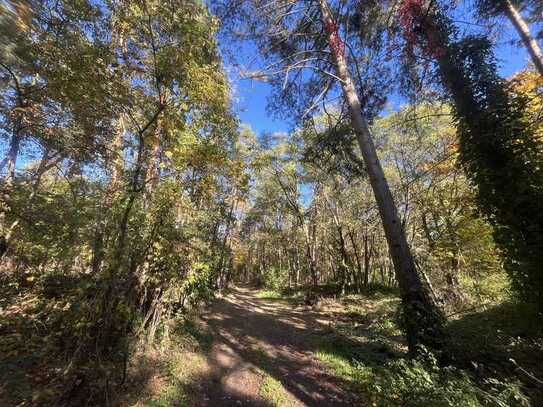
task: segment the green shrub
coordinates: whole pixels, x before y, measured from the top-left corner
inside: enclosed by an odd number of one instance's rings
[[[281,291],[284,287],[288,286],[288,274],[286,270],[280,270],[276,268],[270,268],[264,276],[264,287],[271,289],[275,291]]]
[[[452,367],[440,368],[434,356],[428,352],[420,359],[398,359],[387,363],[383,366],[374,369],[374,373],[367,385],[368,390],[376,405],[389,406],[393,405],[421,407],[460,406],[466,407],[487,406],[497,406],[501,407],[516,406],[530,406],[529,400],[521,392],[518,385],[513,383],[502,382],[496,379],[490,379],[479,385],[472,380],[465,371]]]

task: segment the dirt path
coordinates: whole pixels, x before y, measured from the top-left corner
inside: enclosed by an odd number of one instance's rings
[[[215,341],[208,355],[207,365],[200,381],[197,406],[352,406],[357,404],[348,397],[349,392],[344,390],[345,386],[340,380],[329,373],[311,351],[311,336],[316,335],[320,329],[324,329],[329,322],[316,312],[306,307],[297,306],[284,300],[258,298],[255,291],[244,288],[236,288],[231,294],[216,301],[203,317],[212,328],[215,334]]]

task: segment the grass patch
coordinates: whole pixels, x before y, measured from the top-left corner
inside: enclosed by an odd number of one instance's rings
[[[210,350],[214,339],[213,334],[209,326],[199,323],[198,323],[191,319],[184,318],[179,322],[177,323],[175,332],[178,341],[180,341],[184,348],[188,347],[206,352]]]
[[[265,374],[262,381],[260,388],[260,396],[265,400],[272,406],[278,407],[286,403],[288,398],[286,393],[280,381],[276,379],[269,375]]]
[[[181,387],[174,384],[170,384],[162,389],[161,393],[158,397],[148,401],[143,404],[146,407],[190,407],[190,398],[186,395]]]
[[[348,383],[351,391],[361,399],[367,399],[372,406],[449,407],[465,406],[469,407],[490,406],[506,407],[513,406],[526,407],[530,405],[528,398],[522,393],[517,383],[499,380],[494,378],[485,380],[483,384],[479,384],[466,372],[451,366],[441,368],[430,353],[423,358],[412,360],[394,355],[386,345],[377,343],[360,344],[338,337],[333,340],[321,340],[317,345],[316,356],[336,375]]]
[[[256,293],[256,297],[262,299],[280,299],[284,298],[283,294],[279,291],[271,289],[261,289]]]
[[[440,406],[495,406],[502,407],[517,406],[522,407],[531,405],[526,393],[526,382],[522,386],[517,375],[503,375],[500,371],[487,369],[481,372],[474,370],[472,365],[439,366],[431,353],[415,360],[407,358],[401,340],[397,319],[399,300],[390,293],[375,291],[365,296],[349,295],[341,299],[340,303],[347,311],[346,316],[331,326],[327,331],[315,336],[312,342],[316,356],[337,376],[341,378],[348,384],[349,388],[365,405],[429,407]],[[458,339],[454,353],[467,357],[466,361],[473,362],[478,349],[498,350],[507,343],[512,346],[532,341],[527,338],[540,338],[541,325],[526,321],[518,322],[519,309],[505,304],[497,309],[469,316],[450,324],[451,336]],[[538,399],[529,394],[534,405],[540,405]],[[540,364],[541,356],[535,356],[530,356]],[[533,352],[537,349],[542,356],[541,348],[530,347]],[[463,350],[464,346],[470,347],[472,352]],[[481,340],[491,346],[481,345]]]
[[[192,405],[192,400],[190,388],[193,383],[194,378],[199,372],[205,362],[205,358],[201,354],[185,352],[177,352],[169,356],[166,365],[163,378],[166,383],[160,390],[158,395],[147,401],[144,405],[151,407],[187,407]]]
[[[269,300],[278,300],[295,301],[300,300],[303,296],[303,291],[283,289],[284,290],[269,288],[265,288],[260,290],[256,293],[256,297],[260,299]]]
[[[259,390],[259,395],[266,403],[266,405],[279,407],[288,401],[288,396],[281,382],[273,377],[281,374],[279,372],[272,362],[264,349],[258,346],[253,349],[255,361],[262,375],[262,379]]]

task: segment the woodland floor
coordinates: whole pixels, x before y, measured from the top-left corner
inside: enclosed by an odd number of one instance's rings
[[[202,317],[212,328],[214,335],[213,344],[201,369],[201,377],[196,381],[200,390],[199,400],[192,400],[195,406],[266,406],[270,405],[293,406],[346,406],[355,404],[342,380],[329,373],[313,352],[314,334],[332,323],[333,315],[326,316],[322,313],[288,300],[271,298],[261,298],[256,291],[246,288],[236,288],[228,295],[215,301]]]
[[[226,294],[217,297],[204,309],[195,309],[188,315],[174,319],[161,334],[160,344],[156,346],[137,345],[129,362],[127,380],[121,387],[113,389],[109,406],[138,407],[273,406],[280,407],[303,406],[353,406],[380,405],[433,406],[432,399],[445,389],[455,388],[456,396],[463,393],[465,380],[450,369],[421,370],[419,365],[405,362],[406,347],[397,323],[399,300],[394,290],[377,288],[361,294],[341,296],[329,295],[316,306],[307,307],[299,297],[245,287],[235,287]],[[535,319],[519,318],[519,308],[511,303],[505,302],[452,319],[449,324],[453,354],[457,355],[455,365],[466,369],[477,383],[483,383],[485,394],[499,395],[508,389],[486,379],[495,378],[519,383],[535,407],[543,403],[543,334],[541,324]],[[48,336],[36,329],[33,317],[43,306],[30,307],[37,301],[20,300],[14,305],[0,303],[0,406],[51,406],[60,404],[48,402],[60,394],[61,360],[56,353],[43,346]],[[466,405],[459,402],[451,402],[445,397],[440,405]],[[526,406],[515,402],[480,404]],[[73,405],[103,405],[98,403],[88,402]],[[420,376],[429,380],[415,382]]]
[[[280,407],[303,406],[432,405],[431,393],[446,387],[450,376],[438,374],[433,388],[425,387],[418,389],[421,393],[410,402],[398,404],[394,398],[375,404],[375,400],[384,399],[397,391],[396,383],[407,385],[405,397],[417,391],[410,381],[414,377],[426,377],[424,371],[408,371],[399,382],[380,382],[375,386],[367,386],[383,375],[395,375],[394,363],[402,363],[406,355],[406,346],[396,323],[399,300],[393,293],[379,290],[360,295],[326,298],[316,307],[305,306],[299,297],[286,298],[275,292],[260,291],[246,287],[235,287],[228,294],[215,299],[210,307],[179,329],[181,337],[190,338],[175,349],[174,354],[167,354],[167,375],[162,371],[141,381],[151,387],[147,393],[133,392],[138,397],[120,404],[128,406],[170,407],[175,406],[273,406]],[[515,317],[518,309],[508,304],[502,305],[452,321],[450,327],[458,340],[452,343],[460,365],[476,365],[478,369],[470,374],[475,378],[495,377],[512,381],[522,380],[522,389],[531,396],[534,407],[543,400],[540,387],[512,366],[508,358],[513,358],[537,376],[541,376],[542,346],[540,333],[528,332],[526,324]],[[443,398],[441,405],[463,405]],[[504,405],[525,406],[512,400]],[[157,366],[156,361],[151,360],[148,366]],[[419,401],[431,397],[423,405]],[[503,405],[493,402],[482,405]],[[485,391],[494,391],[486,385]]]

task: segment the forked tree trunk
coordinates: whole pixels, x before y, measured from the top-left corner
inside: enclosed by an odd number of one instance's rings
[[[404,318],[404,327],[410,352],[414,355],[417,351],[420,344],[434,349],[439,349],[443,347],[444,334],[443,326],[445,318],[432,299],[428,291],[422,282],[417,270],[387,182],[376,151],[367,121],[363,116],[360,101],[348,68],[344,52],[344,45],[339,35],[337,25],[332,16],[326,0],[320,0],[320,7],[322,18],[328,37],[329,46],[335,59],[336,73],[341,81],[344,97],[349,109],[351,120],[379,210],[393,263],[402,298]]]
[[[543,53],[536,40],[532,36],[528,26],[519,12],[510,0],[504,0],[504,11],[521,38],[538,72],[543,76]]]

